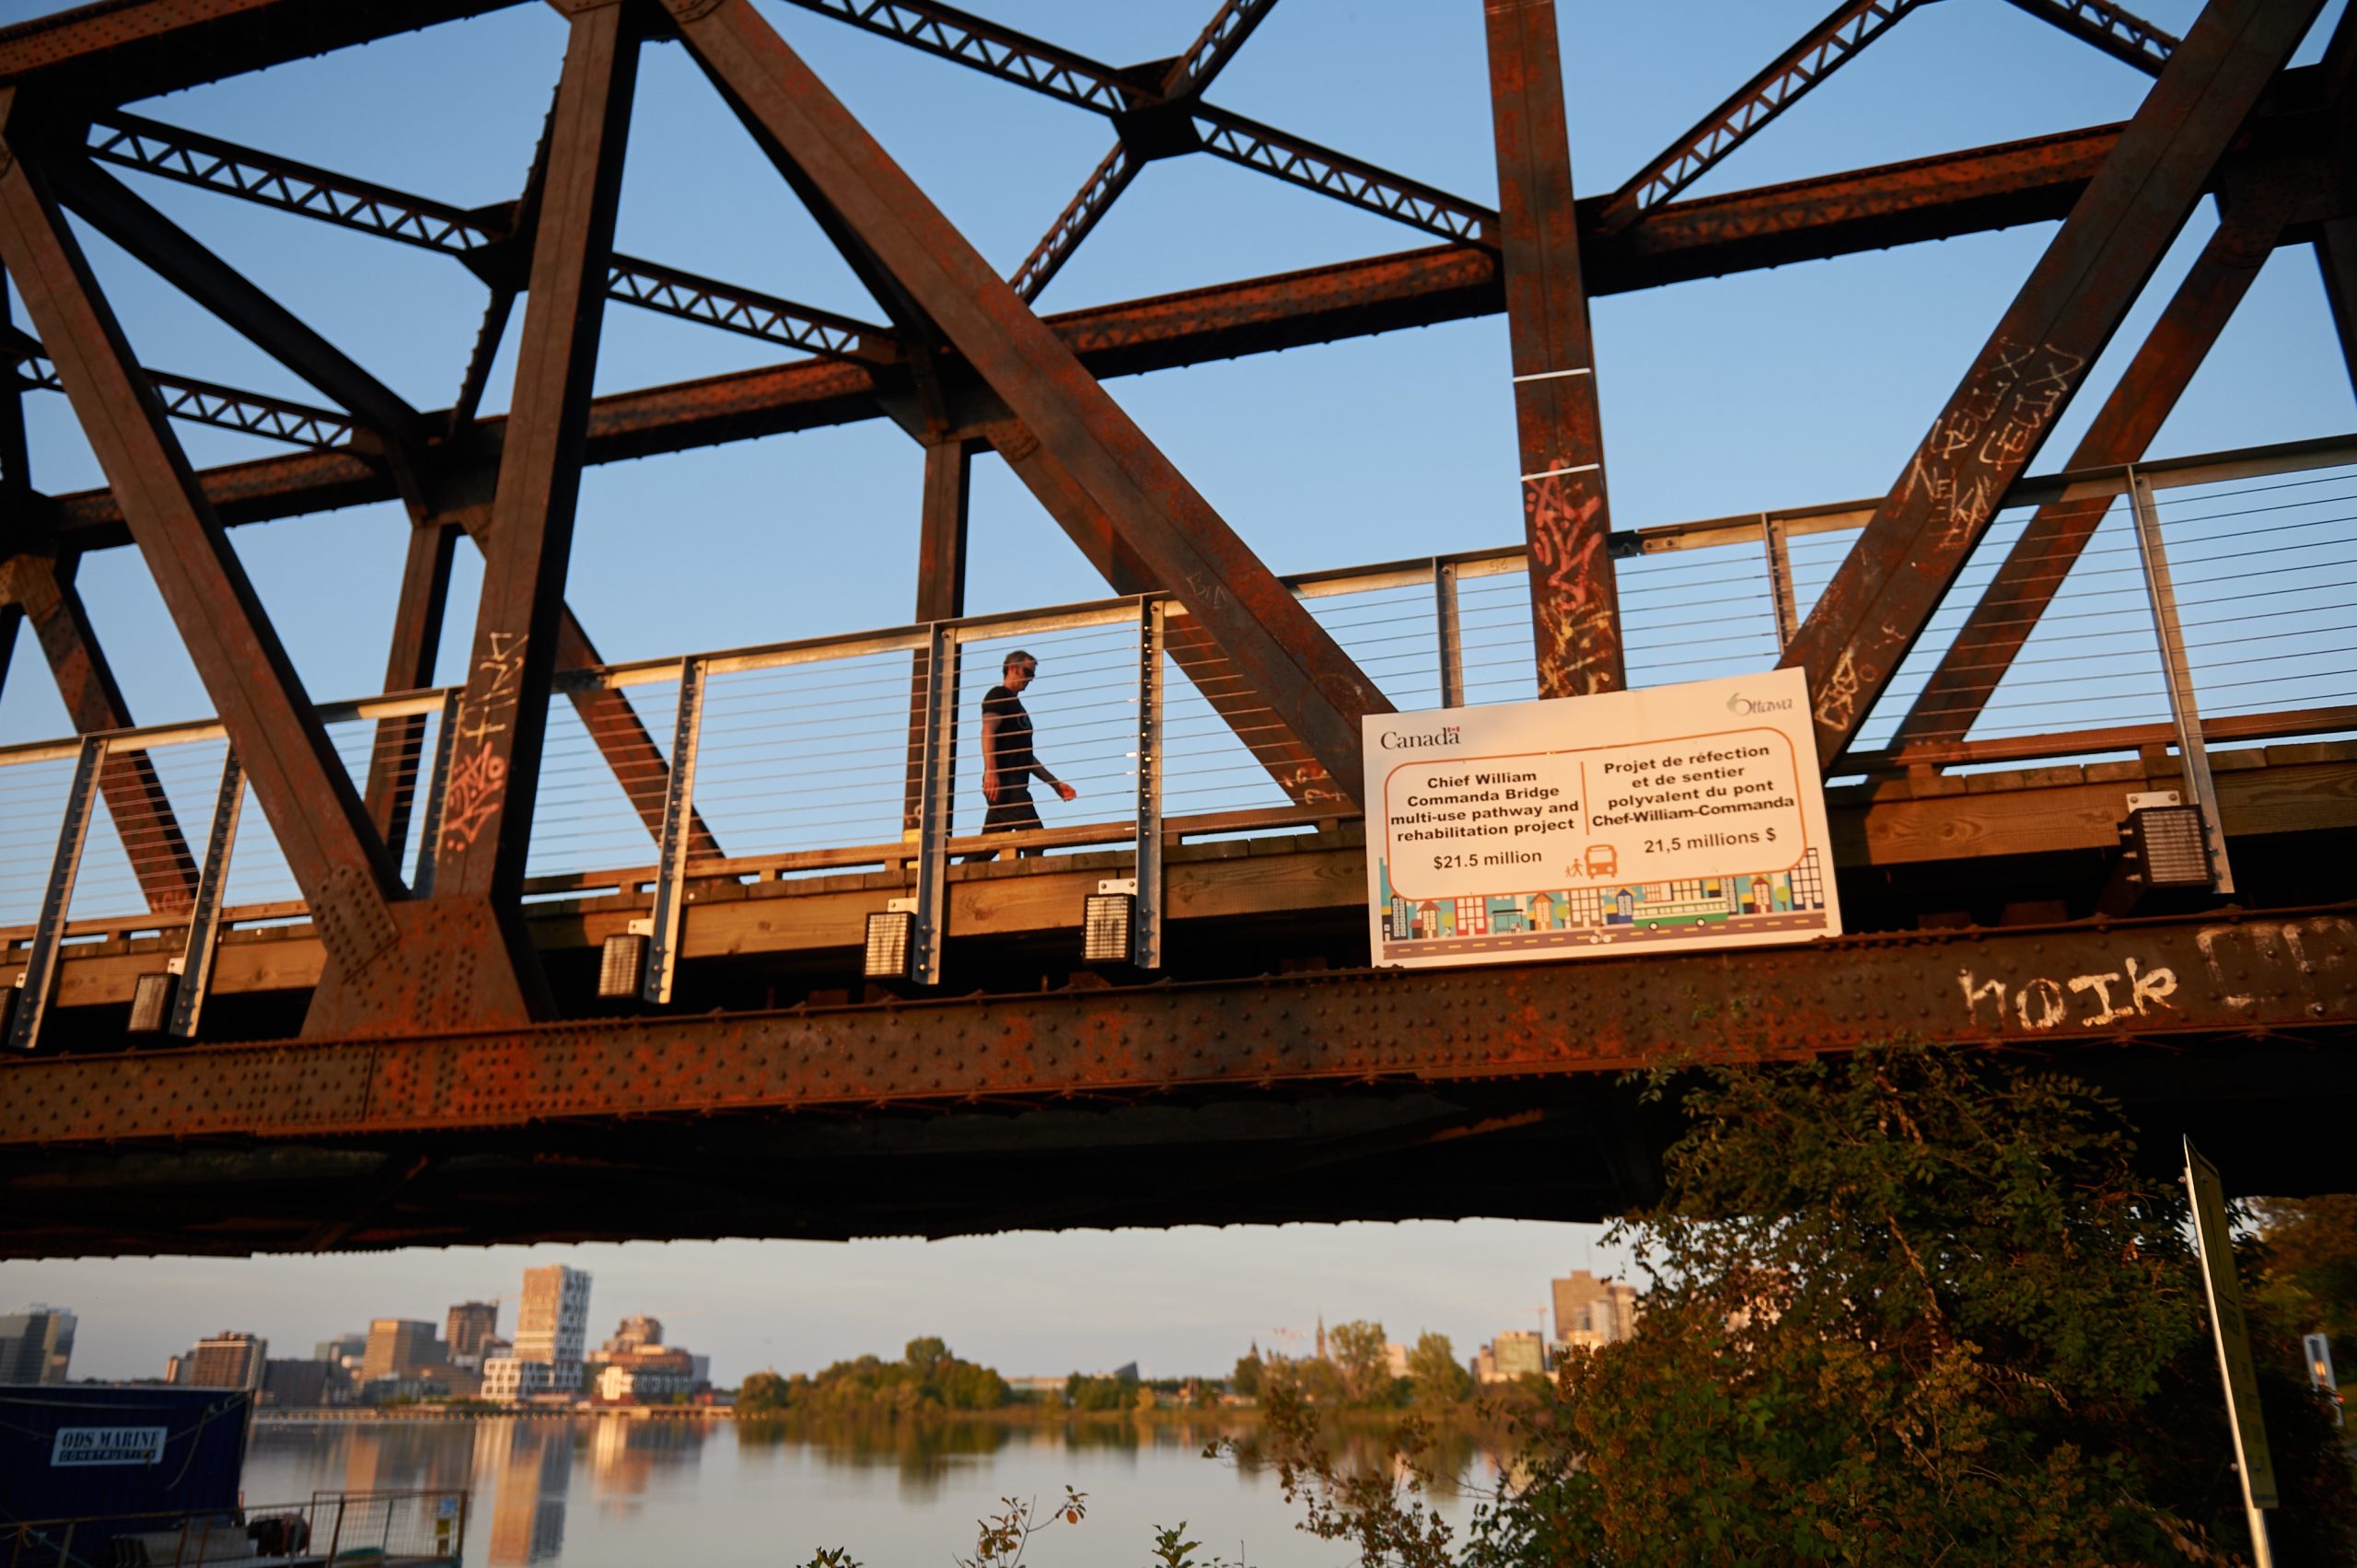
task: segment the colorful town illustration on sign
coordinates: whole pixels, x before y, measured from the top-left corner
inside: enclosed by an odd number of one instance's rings
[[[1607,695],[1371,718],[1365,727],[1367,776],[1379,817],[1369,845],[1371,940],[1378,963],[1412,966],[1591,955],[1635,944],[1687,947],[1786,943],[1839,934],[1840,920],[1828,865],[1825,811],[1803,683],[1795,670]]]

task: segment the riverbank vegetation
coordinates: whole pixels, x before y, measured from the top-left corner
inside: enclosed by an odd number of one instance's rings
[[[1828,1063],[1715,1072],[1687,1094],[1688,1132],[1667,1155],[1666,1200],[1616,1227],[1653,1285],[1633,1339],[1565,1359],[1542,1398],[1521,1413],[1504,1483],[1460,1535],[1431,1509],[1424,1487],[1455,1479],[1432,1464],[1429,1431],[1411,1419],[1385,1464],[1338,1463],[1315,1407],[1277,1392],[1258,1441],[1225,1439],[1220,1451],[1272,1462],[1311,1533],[1355,1546],[1362,1562],[1414,1568],[1786,1562],[2229,1564],[2251,1553],[2182,1185],[2143,1164],[2118,1111],[2089,1088],[2050,1073],[1985,1065],[1910,1046]],[[2293,1318],[2254,1246],[2245,1273],[2267,1280],[2247,1314],[2282,1506],[2270,1516],[2280,1562],[2346,1562],[2356,1543],[2350,1458],[2325,1403],[2308,1388]],[[2340,1242],[2309,1236],[2305,1290],[2328,1290]]]

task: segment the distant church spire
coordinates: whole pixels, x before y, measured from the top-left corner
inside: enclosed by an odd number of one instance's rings
[[[1316,1341],[1316,1359],[1321,1362],[1329,1359],[1327,1332],[1320,1312],[1317,1319]]]

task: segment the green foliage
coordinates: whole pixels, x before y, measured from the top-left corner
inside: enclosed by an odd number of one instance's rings
[[[1075,1409],[1085,1411],[1119,1411],[1138,1407],[1141,1387],[1137,1378],[1091,1376],[1074,1372],[1069,1376],[1066,1386],[1066,1400]]]
[[[1379,1322],[1361,1319],[1340,1323],[1329,1334],[1332,1360],[1341,1378],[1345,1400],[1355,1405],[1389,1404],[1392,1380],[1386,1363],[1387,1332]]]
[[[1428,1330],[1420,1335],[1408,1358],[1409,1379],[1414,1402],[1429,1406],[1458,1404],[1471,1397],[1474,1388],[1471,1373],[1458,1359],[1447,1336]]]
[[[1238,1358],[1228,1380],[1229,1388],[1239,1397],[1256,1399],[1260,1395],[1263,1385],[1263,1364],[1258,1355],[1248,1353]]]
[[[2339,1194],[2299,1200],[2266,1200],[2251,1204],[2262,1244],[2262,1295],[2285,1317],[2287,1329],[2300,1332],[2325,1331],[2336,1340],[2336,1353],[2357,1365],[2357,1195]]]
[[[978,1521],[978,1544],[972,1557],[954,1557],[957,1568],[1020,1568],[1029,1542],[1039,1530],[1059,1520],[1069,1525],[1078,1525],[1086,1515],[1086,1494],[1066,1486],[1064,1498],[1044,1516],[1039,1514],[1035,1500],[1001,1498],[1003,1513]]]
[[[931,1412],[1000,1409],[1013,1402],[1012,1391],[996,1370],[958,1359],[937,1337],[911,1340],[901,1360],[888,1363],[870,1354],[831,1365],[814,1376],[796,1374],[788,1378],[771,1371],[749,1376],[740,1388],[736,1407],[740,1416],[795,1415],[815,1417],[899,1416]]]
[[[1956,1056],[1909,1046],[1795,1066],[1714,1072],[1686,1098],[1689,1129],[1667,1156],[1666,1202],[1620,1228],[1654,1285],[1633,1340],[1566,1359],[1554,1385],[1523,1414],[1504,1491],[1474,1517],[1460,1551],[1413,1488],[1422,1437],[1411,1427],[1393,1463],[1342,1469],[1318,1446],[1315,1412],[1277,1399],[1266,1402],[1280,1475],[1314,1535],[1353,1542],[1366,1565],[1726,1564],[1799,1562],[1990,1564],[2224,1563],[2247,1549],[2181,1187],[2141,1173],[2117,1112],[2085,1087],[2051,1074],[2003,1069],[1983,1074]],[[2284,1507],[2271,1520],[2283,1561],[2340,1561],[2350,1546],[2351,1474],[2317,1402],[2298,1388],[2294,1346],[2261,1308],[2250,1315]]]
[[[749,1375],[743,1379],[737,1395],[735,1409],[739,1415],[760,1416],[781,1412],[789,1408],[789,1385],[786,1378],[774,1371],[764,1371]]]

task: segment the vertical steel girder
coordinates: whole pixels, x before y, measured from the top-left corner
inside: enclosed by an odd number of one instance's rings
[[[1500,188],[1501,238],[1522,470],[1520,484],[1527,541],[1539,695],[1547,699],[1620,690],[1625,677],[1592,338],[1582,276],[1553,0],[1492,0],[1486,8],[1491,87]]]
[[[1636,221],[1645,211],[1672,199],[1912,10],[1931,0],[1845,0],[1830,15],[1694,125],[1622,186],[1607,203],[1596,225],[1598,235],[1616,233]]]
[[[70,568],[42,557],[22,554],[0,566],[0,593],[30,624],[51,667],[63,702],[77,730],[87,735],[131,727],[132,717],[73,582]],[[149,909],[159,913],[187,907],[196,889],[197,865],[152,761],[143,749],[109,753],[99,773],[99,787]]]
[[[969,529],[971,447],[966,439],[955,436],[925,444],[913,621],[921,624],[958,619],[965,613],[966,556]],[[930,652],[913,656],[903,811],[903,831],[915,832],[922,829],[927,703],[932,677]],[[954,776],[954,754],[948,768]]]
[[[602,320],[603,284],[618,202],[639,43],[623,6],[586,5],[575,12],[553,122],[512,404],[484,552],[484,578],[465,690],[460,701],[436,866],[436,897],[489,900],[520,976],[539,975],[515,912],[524,877],[579,483],[582,445]]]
[[[1055,489],[1074,491],[1104,514],[1119,543],[1179,598],[1231,659],[1233,669],[1353,798],[1360,782],[1359,719],[1389,710],[1391,705],[1021,299],[985,262],[745,0],[669,0],[673,14],[697,61],[822,224],[852,237],[1008,407],[1036,449],[1015,466],[1028,480],[1045,470]]]
[[[1821,761],[1834,768],[1976,545],[2012,482],[2024,470],[2189,214],[2212,171],[2268,83],[2284,64],[2320,7],[2322,0],[2211,0],[2047,250],[1801,628],[1781,663],[1807,672]]]
[[[383,688],[389,693],[431,686],[440,644],[459,526],[437,518],[414,519],[409,537]],[[402,714],[377,721],[365,796],[371,821],[396,858],[406,842],[426,730],[425,714]]]
[[[328,952],[330,973],[366,961],[399,940],[387,903],[398,877],[270,622],[135,364],[124,338],[43,178],[23,155],[14,91],[0,91],[0,253],[19,289],[203,682],[238,752]]]
[[[2142,458],[2272,251],[2282,229],[2282,211],[2271,202],[2255,202],[2228,212],[2197,259],[2065,465],[2075,470],[2133,462]],[[1892,747],[1959,741],[1968,733],[2113,504],[2108,497],[2050,502],[2036,511],[1893,735]]]

